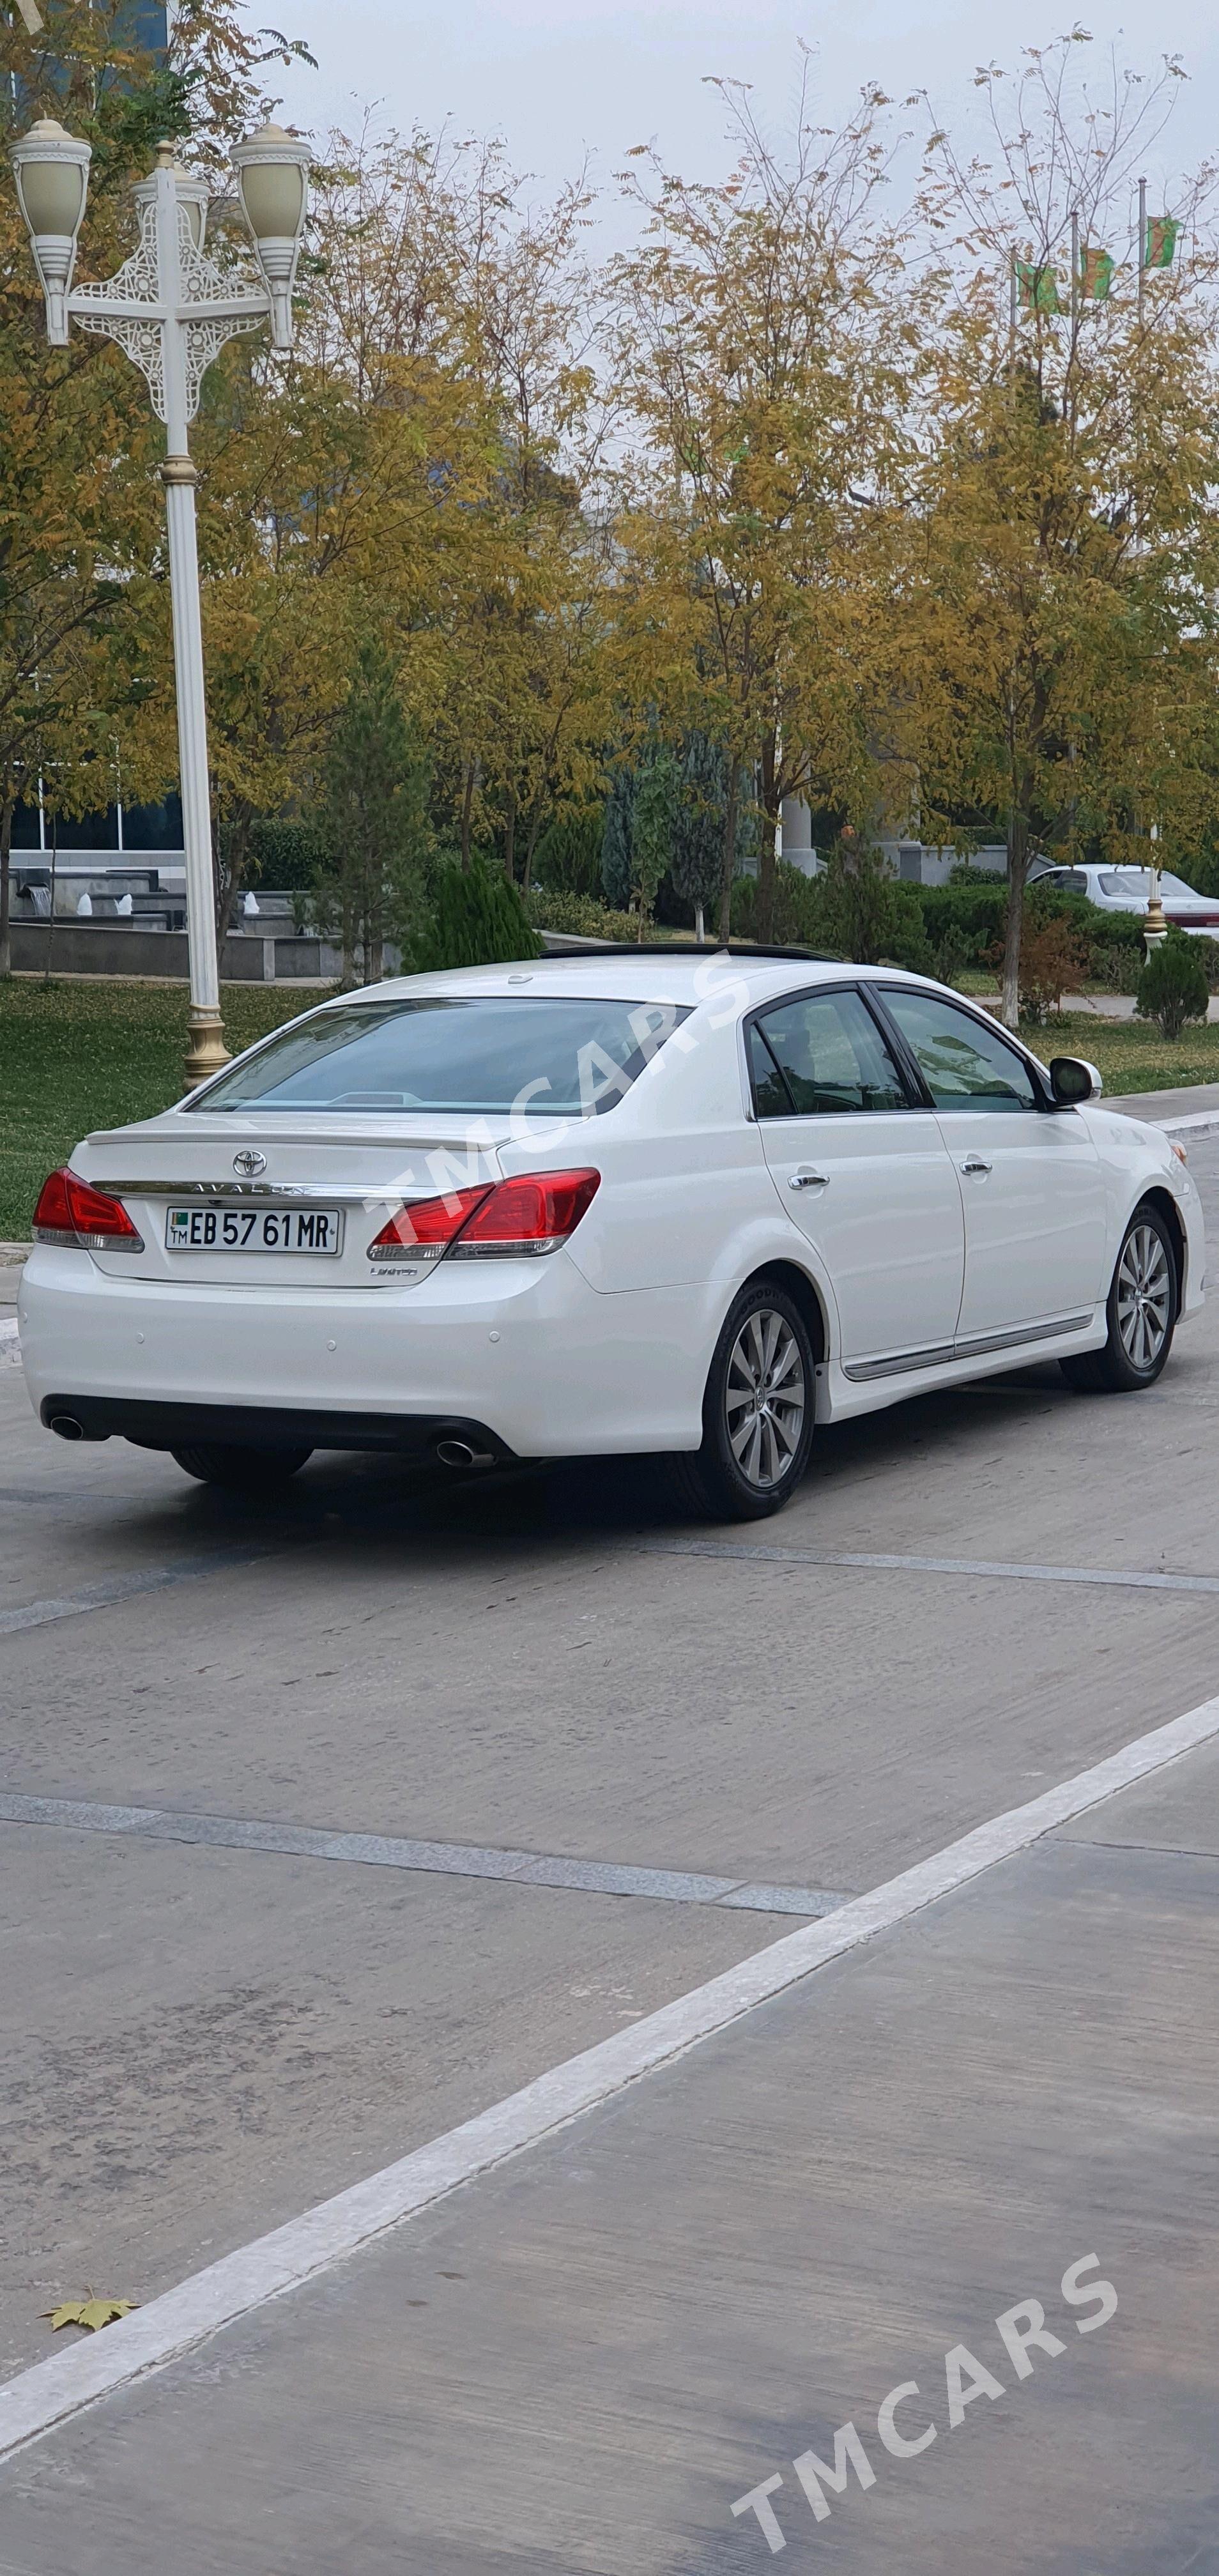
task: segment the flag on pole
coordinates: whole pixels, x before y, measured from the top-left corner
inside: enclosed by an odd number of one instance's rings
[[[1143,251],[1143,264],[1146,269],[1168,269],[1172,264],[1181,227],[1178,219],[1162,216],[1147,219]]]
[[[1108,299],[1115,270],[1114,257],[1105,249],[1086,246],[1081,251],[1079,273],[1079,292],[1084,299],[1100,302]]]
[[[1021,311],[1059,313],[1062,309],[1058,293],[1056,273],[1052,267],[1016,260],[1016,273]]]

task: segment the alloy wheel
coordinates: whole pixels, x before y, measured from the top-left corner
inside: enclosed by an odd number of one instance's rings
[[[1173,1285],[1170,1260],[1160,1234],[1151,1224],[1141,1223],[1132,1228],[1121,1257],[1116,1286],[1116,1318],[1120,1340],[1130,1366],[1141,1373],[1150,1369],[1159,1357],[1168,1334],[1171,1317]]]
[[[726,1376],[725,1407],[729,1445],[743,1478],[760,1491],[772,1488],[782,1480],[800,1444],[806,1408],[805,1374],[799,1343],[786,1317],[766,1306],[748,1315],[733,1343]]]

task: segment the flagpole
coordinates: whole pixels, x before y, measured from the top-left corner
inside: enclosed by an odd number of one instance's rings
[[[1139,218],[1138,261],[1138,318],[1141,327],[1144,308],[1144,278],[1146,235],[1146,181],[1143,177],[1139,182]]]

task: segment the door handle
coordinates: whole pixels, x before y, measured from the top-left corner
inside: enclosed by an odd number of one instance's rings
[[[809,1167],[800,1167],[788,1177],[788,1187],[795,1192],[810,1188],[823,1188],[828,1186],[828,1176],[815,1171]]]
[[[989,1174],[993,1167],[991,1163],[972,1153],[961,1163],[961,1169],[964,1174],[975,1176],[984,1176]]]

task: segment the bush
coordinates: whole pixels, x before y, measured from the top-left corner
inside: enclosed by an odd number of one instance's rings
[[[788,861],[778,859],[775,868],[773,921],[770,945],[826,946],[823,877],[811,877]],[[760,888],[757,876],[741,874],[734,879],[731,894],[730,932],[733,938],[749,941],[760,940],[759,912]]]
[[[943,886],[910,885],[908,891],[918,902],[923,928],[934,956],[950,942],[958,973],[965,967],[982,968],[988,961],[988,952],[1003,939],[1007,899],[1006,881],[972,871]]]
[[[539,889],[596,899],[601,891],[601,873],[605,818],[605,806],[597,806],[552,822],[539,838],[533,857],[533,876]]]
[[[890,882],[886,921],[883,927],[883,946],[881,962],[898,966],[909,972],[929,975],[935,972],[934,956],[918,899],[918,887],[893,878]]]
[[[571,892],[535,887],[524,898],[526,914],[534,929],[616,942],[638,940],[638,917],[610,909],[592,897]]]
[[[1155,948],[1141,971],[1136,990],[1136,1017],[1155,1020],[1165,1038],[1178,1039],[1188,1021],[1205,1021],[1210,997],[1206,971],[1197,951],[1200,944],[1184,933],[1171,931]]]
[[[304,891],[313,889],[325,857],[325,838],[314,821],[279,818],[259,818],[251,824],[246,874],[249,881],[257,881],[273,891]]]
[[[1023,925],[1018,986],[1021,1017],[1037,1025],[1061,1005],[1063,993],[1078,986],[1087,976],[1090,952],[1087,943],[1069,919],[1060,917],[1039,920],[1034,913]],[[1001,950],[996,963],[1003,962]]]
[[[959,928],[950,923],[939,944],[932,952],[931,972],[941,983],[956,987],[964,974],[976,968],[978,963],[974,945]]]
[[[1107,991],[1123,994],[1131,991],[1137,979],[1141,961],[1133,960],[1128,945],[1100,939],[1091,945],[1088,964],[1088,980]]]
[[[450,862],[435,869],[430,920],[412,945],[410,971],[429,972],[530,958],[539,954],[539,945],[518,891],[502,870],[476,858],[466,872]]]

